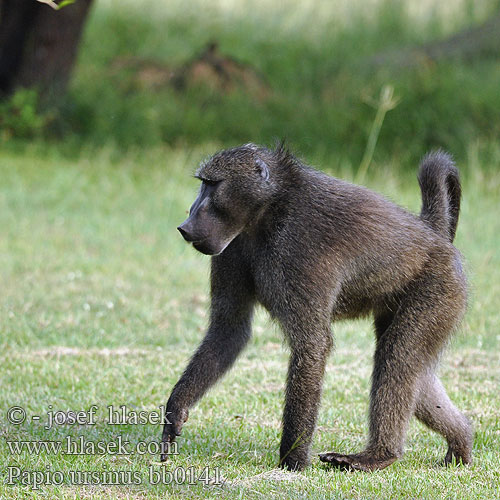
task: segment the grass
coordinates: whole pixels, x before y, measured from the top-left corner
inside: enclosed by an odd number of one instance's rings
[[[499,498],[500,372],[500,271],[498,201],[500,194],[500,175],[492,167],[500,161],[498,145],[489,147],[490,164],[480,159],[485,156],[477,144],[467,145],[468,168],[463,171],[464,200],[456,242],[465,257],[472,287],[470,307],[464,325],[444,357],[441,375],[449,394],[475,424],[474,463],[469,467],[440,467],[446,449],[443,440],[415,422],[411,424],[404,458],[386,470],[371,474],[339,472],[322,467],[317,459],[302,475],[276,471],[287,356],[280,334],[259,310],[252,341],[231,372],[193,409],[179,441],[179,455],[166,465],[166,470],[191,467],[200,475],[207,466],[212,476],[217,467],[225,481],[224,486],[196,484],[153,485],[148,479],[148,470],[161,471],[155,454],[67,456],[61,453],[11,454],[6,440],[62,440],[67,436],[83,435],[87,441],[114,442],[120,436],[132,443],[158,441],[161,425],[125,425],[118,428],[104,424],[107,405],[125,405],[131,410],[153,411],[163,404],[202,335],[207,321],[208,260],[184,243],[175,230],[194,196],[198,184],[190,176],[199,160],[218,146],[212,144],[191,148],[156,148],[116,155],[114,147],[87,150],[77,157],[66,158],[54,147],[39,148],[35,143],[21,153],[0,151],[0,332],[1,471],[0,498],[286,498],[405,499],[410,498],[467,499]],[[365,440],[370,368],[373,345],[370,324],[364,321],[336,324],[337,349],[328,366],[314,449],[359,450]],[[421,200],[414,173],[398,173],[395,165],[374,162],[364,184],[417,211]],[[142,484],[115,486],[70,484],[69,471],[136,471]],[[33,487],[4,484],[8,465],[27,471],[63,472],[64,484]],[[47,410],[88,410],[92,404],[98,406],[96,425],[59,425],[49,430],[43,429]],[[329,162],[316,161],[317,166],[351,180],[356,173],[342,161],[332,157]],[[6,410],[14,405],[24,407],[29,419],[19,427],[6,422]],[[32,421],[32,415],[42,415],[41,422]]]

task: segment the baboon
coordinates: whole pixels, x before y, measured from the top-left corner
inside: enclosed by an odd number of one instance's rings
[[[309,464],[311,443],[319,408],[325,364],[332,345],[331,322],[373,314],[376,339],[369,412],[369,438],[365,450],[355,454],[321,453],[319,459],[340,468],[370,471],[386,467],[402,456],[406,431],[412,414],[447,440],[448,446],[445,462],[471,462],[472,428],[465,416],[453,405],[436,375],[437,361],[466,308],[466,281],[458,250],[452,245],[459,215],[461,191],[458,172],[450,156],[441,151],[428,154],[421,163],[418,178],[422,194],[422,211],[417,217],[368,189],[334,178],[303,164],[281,144],[274,149],[249,144],[219,152],[200,166],[196,176],[202,181],[199,194],[190,210],[189,216],[178,228],[184,239],[204,254],[211,255],[211,307],[208,331],[173,390],[167,404],[167,415],[162,439],[166,444],[175,441],[188,417],[188,410],[228,369],[250,339],[253,305],[260,302],[280,325],[291,351],[286,388],[279,465],[297,471]]]

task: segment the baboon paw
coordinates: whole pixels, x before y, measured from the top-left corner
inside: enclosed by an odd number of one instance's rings
[[[342,470],[358,470],[368,472],[384,468],[392,464],[396,459],[396,457],[390,457],[381,459],[364,453],[347,455],[333,452],[327,452],[319,454],[320,460]]]
[[[182,428],[188,417],[188,409],[183,409],[178,411],[169,411],[167,415],[162,434],[162,451],[160,455],[160,459],[162,462],[167,460],[168,458],[170,448],[170,444],[175,442],[177,436],[181,435]]]
[[[172,431],[171,427],[166,424],[163,433],[161,443],[160,462],[164,462],[168,460],[170,448],[172,444],[176,439],[176,435]]]
[[[168,460],[169,456],[169,452],[171,444],[176,440],[172,439],[168,440],[162,439],[161,444],[160,460],[161,462],[165,462]]]

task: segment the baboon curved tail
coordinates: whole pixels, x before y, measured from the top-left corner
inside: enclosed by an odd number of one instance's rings
[[[434,230],[447,238],[452,242],[454,239],[459,215],[461,195],[461,188],[458,171],[450,155],[442,151],[436,151],[426,155],[421,162],[419,170],[418,179],[422,194],[422,206],[420,218],[429,224]]]

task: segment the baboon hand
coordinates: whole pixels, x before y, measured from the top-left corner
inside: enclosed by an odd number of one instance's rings
[[[184,424],[187,420],[189,414],[187,408],[178,409],[174,409],[171,405],[167,405],[167,409],[162,437],[162,442],[166,445],[160,457],[161,461],[166,461],[168,458],[168,443],[172,443],[175,441],[176,437],[180,435]]]

